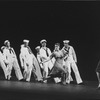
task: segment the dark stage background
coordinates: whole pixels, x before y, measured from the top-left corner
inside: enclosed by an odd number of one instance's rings
[[[11,41],[11,46],[14,48],[17,55],[19,58],[20,46],[22,43],[23,39],[29,39],[30,41],[30,46],[33,51],[34,54],[36,54],[35,47],[41,43],[39,43],[41,39],[45,39],[49,42],[47,42],[47,46],[53,51],[54,45],[54,43],[58,42],[61,43],[61,49],[63,46],[63,40],[68,39],[70,40],[70,46],[71,44],[74,48],[76,52],[78,60],[78,67],[83,80],[96,80],[97,82],[97,79],[95,71],[97,64],[100,58],[100,7],[100,2],[68,2],[59,2],[61,1],[56,2],[44,1],[46,2],[40,1],[42,2],[36,1],[38,2],[34,1],[12,2],[14,1],[9,2],[5,1],[6,2],[0,2],[0,48],[3,44],[4,40],[8,39],[9,40]],[[1,68],[0,75],[4,74],[3,73]]]

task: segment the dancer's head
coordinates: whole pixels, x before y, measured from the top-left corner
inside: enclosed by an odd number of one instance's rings
[[[46,45],[47,41],[44,39],[40,41],[40,42],[42,46],[42,47],[46,47]]]
[[[9,40],[5,40],[4,42],[5,46],[10,47],[10,41]]]
[[[28,46],[29,42],[29,40],[24,39],[23,41],[25,46]]]
[[[64,40],[63,42],[65,47],[68,47],[70,41],[68,40]]]
[[[55,43],[55,51],[58,51],[60,48],[60,43]]]
[[[38,54],[40,50],[40,46],[38,46],[34,49],[37,51]]]

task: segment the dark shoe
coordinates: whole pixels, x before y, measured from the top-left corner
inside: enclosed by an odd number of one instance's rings
[[[77,84],[79,85],[86,85],[83,83],[84,82]]]
[[[70,84],[76,84],[76,82],[75,81],[71,81]]]
[[[45,78],[44,76],[43,80],[46,80],[51,78],[51,76],[49,76]]]
[[[25,82],[25,79],[22,79],[18,81]]]
[[[37,82],[42,83],[44,82],[41,80]]]

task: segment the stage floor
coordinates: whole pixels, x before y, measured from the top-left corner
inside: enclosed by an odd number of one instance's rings
[[[80,99],[78,100],[83,99],[91,99],[89,100],[94,99],[94,100],[96,99],[100,99],[100,90],[97,89],[97,87],[98,83],[95,81],[84,81],[85,85],[79,85],[73,84],[65,85],[65,86],[60,84],[48,83],[49,84],[44,83],[28,82],[30,83],[26,82],[22,82],[14,80],[15,81],[0,80],[0,100],[19,100],[17,99],[22,100],[69,100],[69,99],[71,100]]]

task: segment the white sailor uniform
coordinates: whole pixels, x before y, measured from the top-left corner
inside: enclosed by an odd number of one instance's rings
[[[7,66],[7,72],[9,81],[11,77],[12,68],[14,68],[17,79],[19,80],[23,79],[23,77],[18,63],[17,57],[13,48],[11,47],[7,48],[9,47],[4,46],[3,53],[4,61]]]
[[[76,64],[77,60],[75,52],[73,47],[71,46],[69,46],[69,52],[67,56],[68,56],[65,62],[65,65],[68,69],[69,75],[67,79],[66,80],[67,83],[70,83],[71,79],[71,67],[72,69],[75,74],[76,79],[77,83],[77,84],[82,83],[82,80],[80,75],[79,72],[78,68]],[[64,46],[63,49],[65,48]]]

